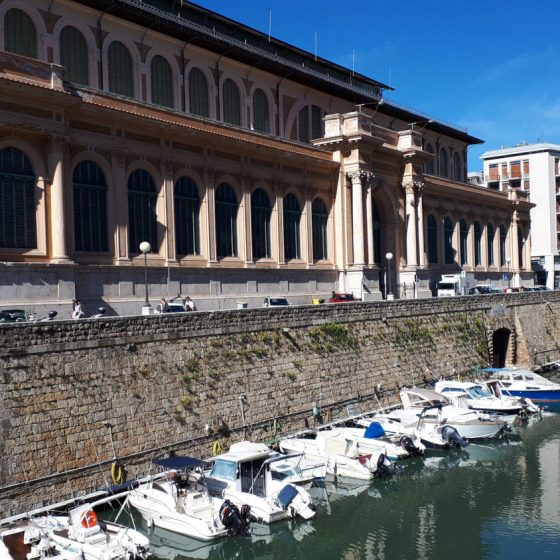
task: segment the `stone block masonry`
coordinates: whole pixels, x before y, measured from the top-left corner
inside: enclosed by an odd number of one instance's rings
[[[396,399],[398,387],[424,383],[456,373],[467,373],[489,364],[493,333],[500,328],[511,331],[509,355],[521,363],[543,362],[560,357],[559,292],[545,292],[473,297],[244,310],[145,317],[119,317],[90,320],[1,326],[0,334],[0,517],[5,517],[110,484],[110,464],[115,456],[123,462],[130,478],[147,473],[152,459],[172,451],[209,457],[214,440],[225,446],[244,437],[264,439],[315,423],[311,411],[315,402],[325,420],[346,414],[346,405],[365,411]]]

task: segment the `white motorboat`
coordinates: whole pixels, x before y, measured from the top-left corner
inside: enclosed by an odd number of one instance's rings
[[[233,444],[228,451],[214,458],[214,463],[210,471],[205,471],[203,482],[212,494],[222,496],[240,507],[246,503],[251,509],[251,516],[265,523],[270,523],[283,519],[294,517],[298,515],[305,519],[309,519],[315,515],[316,511],[311,497],[305,488],[297,484],[287,483],[274,477],[271,468],[272,463],[284,460],[283,456],[275,453],[264,444],[244,441]]]
[[[164,475],[155,477],[131,491],[128,496],[128,503],[138,511],[147,523],[184,535],[201,540],[209,540],[234,534],[247,534],[249,529],[249,519],[250,509],[241,502],[238,506],[224,499],[211,496],[207,489],[200,481],[200,474],[206,465],[203,461],[189,457],[174,456],[169,458],[159,459],[153,462],[165,470]]]
[[[426,407],[416,418],[416,424],[411,417],[411,423],[403,423],[401,418],[392,418],[390,413],[385,413],[381,412],[370,418],[364,418],[359,422],[370,422],[374,419],[378,421],[384,429],[387,434],[391,434],[397,437],[407,437],[414,438],[415,441],[419,439],[423,446],[427,449],[444,449],[463,448],[469,445],[468,440],[462,437],[456,429],[449,425],[430,422],[424,422],[424,418],[431,407]]]
[[[560,412],[560,384],[547,379],[542,376],[527,369],[513,367],[509,368],[488,368],[480,371],[492,379],[500,382],[500,390],[502,395],[530,399],[533,404],[543,407],[546,410],[554,412]]]
[[[437,392],[423,388],[413,387],[400,390],[400,396],[403,408],[395,409],[388,413],[388,417],[399,422],[405,426],[414,427],[418,421],[418,417],[422,414],[424,424],[434,424],[440,426],[448,425],[454,428],[464,438],[469,440],[495,438],[500,436],[505,432],[511,430],[508,424],[495,416],[491,416],[474,410],[462,408],[452,405],[449,399]]]
[[[73,509],[66,515],[48,515],[31,518],[22,525],[5,531],[0,536],[3,547],[0,551],[5,553],[7,558],[13,560],[34,560],[44,558],[60,560],[129,560],[133,559],[144,560],[151,555],[150,540],[137,531],[112,522],[98,520],[91,504],[84,504]]]
[[[302,485],[306,488],[310,487],[314,482],[324,479],[326,474],[326,467],[324,462],[311,461],[302,454],[296,454],[288,455],[276,452],[272,452],[271,458],[277,457],[279,459],[270,463],[271,476],[275,480],[287,483]]]
[[[460,408],[467,408],[488,414],[493,414],[499,416],[503,420],[511,424],[515,422],[518,415],[526,415],[527,404],[521,401],[521,399],[508,397],[499,397],[493,394],[480,383],[450,380],[443,380],[435,383],[434,387],[435,391],[445,396],[456,406]]]
[[[369,419],[364,422],[359,420],[355,422],[359,427],[345,427],[341,428],[344,438],[351,442],[355,442],[359,455],[369,455],[382,453],[391,461],[399,460],[412,456],[419,456],[423,454],[425,450],[425,446],[417,436],[413,433],[394,438],[388,436],[380,423],[375,420]]]
[[[342,429],[328,429],[315,432],[311,432],[301,437],[286,438],[280,441],[279,445],[281,450],[286,453],[303,453],[311,461],[322,461],[326,466],[327,473],[338,476],[370,480],[375,476],[383,476],[394,473],[397,469],[386,457],[383,453],[379,451],[366,455],[359,452],[357,443],[355,439],[345,437]]]

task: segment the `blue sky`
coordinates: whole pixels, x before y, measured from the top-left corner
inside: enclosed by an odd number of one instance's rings
[[[342,0],[198,0],[198,4],[268,34],[270,19],[272,36],[311,52],[315,52],[315,36],[319,56],[350,68],[353,64],[356,71],[394,87],[396,91],[385,93],[387,99],[466,129],[473,135],[486,141],[484,145],[469,148],[469,171],[483,169],[479,155],[487,150],[528,142],[540,141],[560,143],[560,0],[450,0],[355,0],[347,3]]]

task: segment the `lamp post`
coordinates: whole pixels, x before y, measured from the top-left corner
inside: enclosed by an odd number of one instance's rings
[[[393,254],[391,252],[387,252],[385,256],[387,260],[387,294],[386,299],[389,300],[393,300],[394,296],[391,290],[391,262],[393,258]]]
[[[151,315],[152,309],[148,297],[148,287],[147,264],[147,254],[151,252],[152,249],[150,243],[146,241],[142,241],[139,246],[140,251],[144,254],[144,260],[145,282],[145,300],[144,304],[142,308],[142,315]]]
[[[511,286],[511,278],[510,267],[511,259],[508,255],[505,260],[506,260],[507,267],[508,271],[508,292]]]

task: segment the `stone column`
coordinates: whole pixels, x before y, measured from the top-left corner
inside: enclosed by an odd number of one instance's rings
[[[363,221],[362,182],[365,177],[361,171],[348,173],[348,177],[351,182],[352,188],[352,212],[353,246],[353,264],[360,266],[365,264],[364,255],[364,242]]]
[[[510,247],[511,269],[514,274],[518,273],[520,264],[519,261],[519,238],[518,234],[519,230],[519,218],[517,210],[514,210],[512,217],[509,234],[510,236]]]
[[[251,204],[251,189],[249,176],[243,175],[241,178],[242,195],[243,199],[244,221],[245,256],[245,261],[250,263],[254,261],[252,249],[252,227]]]
[[[206,217],[206,221],[208,230],[206,254],[207,254],[209,262],[217,262],[216,232],[215,215],[215,196],[214,173],[212,169],[206,168],[204,171],[204,180],[206,191],[207,204],[205,205]]]
[[[416,209],[415,190],[413,181],[402,185],[405,192],[406,228],[406,251],[407,267],[416,268],[418,264],[417,255],[417,226]]]
[[[314,193],[306,185],[303,190],[305,194],[303,217],[303,230],[305,233],[302,245],[305,249],[305,253],[301,256],[306,262],[308,266],[312,266],[314,262],[315,257],[313,253],[313,242],[312,219],[312,201],[314,197]]]
[[[164,214],[165,220],[165,229],[163,243],[167,265],[173,264],[177,264],[176,251],[174,220],[174,203],[173,164],[171,160],[165,160],[162,165],[163,189],[162,187],[163,201],[165,210]]]
[[[125,153],[120,150],[113,150],[112,155],[112,165],[114,185],[114,212],[115,220],[114,224],[115,254],[115,259],[117,264],[130,264],[128,245],[128,189],[126,177],[125,160]]]
[[[284,215],[283,210],[283,185],[278,181],[275,186],[276,205],[277,213],[277,225],[278,259],[278,263],[285,264],[284,235],[284,223],[283,219]]]
[[[65,202],[66,197],[64,190],[64,162],[65,158],[64,153],[67,147],[63,138],[58,136],[51,136],[49,140],[49,169],[52,180],[50,191],[50,217],[51,251],[50,258],[51,262],[60,263],[66,263],[71,262],[68,255],[66,235]]]
[[[424,229],[423,206],[423,197],[424,183],[418,183],[416,190],[417,195],[416,206],[418,234],[419,260],[418,265],[419,263],[420,268],[425,268],[426,264],[426,257],[425,242]]]
[[[375,263],[374,258],[374,246],[373,223],[373,198],[372,193],[375,183],[375,179],[373,176],[366,182],[366,221],[367,243],[367,264],[372,267]]]

